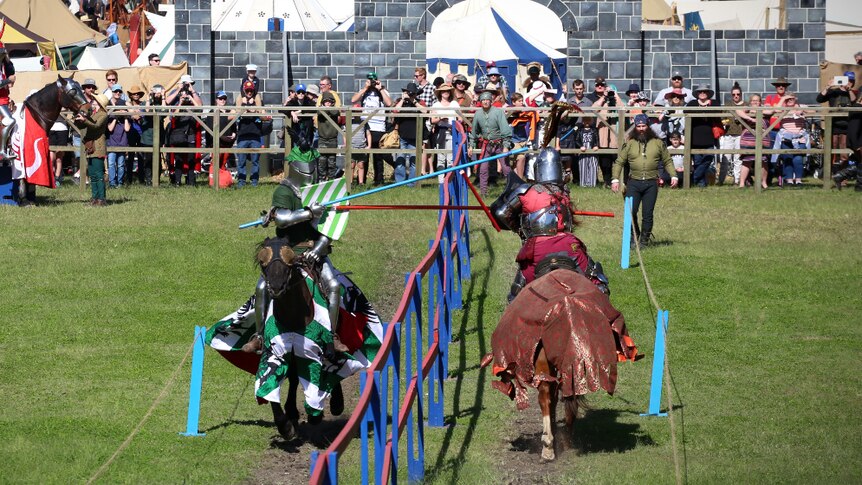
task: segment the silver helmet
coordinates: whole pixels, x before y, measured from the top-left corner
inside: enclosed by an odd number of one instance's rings
[[[296,187],[300,188],[304,186],[314,184],[316,181],[316,163],[307,163],[302,161],[294,160],[289,162],[289,169],[287,177]]]
[[[563,184],[563,173],[560,154],[556,149],[546,148],[541,150],[536,161],[534,170],[535,176],[535,181],[541,183],[551,183],[559,185]]]

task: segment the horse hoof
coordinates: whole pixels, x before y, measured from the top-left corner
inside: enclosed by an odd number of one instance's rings
[[[555,459],[555,454],[553,449],[543,449],[541,455],[542,460],[543,462],[547,462],[554,461]]]
[[[332,390],[330,401],[330,411],[333,416],[339,416],[343,413],[344,409],[344,401],[342,389],[340,383],[335,385],[335,386]]]
[[[296,435],[297,423],[287,419],[285,419],[280,422],[276,423],[278,431],[282,438],[287,441],[291,441]]]

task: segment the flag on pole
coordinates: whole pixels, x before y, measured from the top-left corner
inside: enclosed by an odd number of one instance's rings
[[[340,178],[313,185],[302,187],[302,202],[303,206],[307,207],[315,202],[322,204],[347,196],[346,184],[344,178]],[[343,233],[346,227],[349,215],[349,211],[337,212],[333,207],[329,207],[317,222],[317,230],[322,234],[334,240],[338,240]]]

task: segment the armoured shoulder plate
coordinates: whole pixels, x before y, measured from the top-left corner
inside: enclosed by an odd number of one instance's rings
[[[490,209],[495,219],[501,227],[517,232],[520,230],[520,223],[519,218],[522,206],[519,197],[524,194],[530,189],[531,185],[522,179],[513,170],[508,173],[507,184],[503,192],[491,205]]]

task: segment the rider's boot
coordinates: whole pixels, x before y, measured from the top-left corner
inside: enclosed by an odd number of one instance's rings
[[[261,276],[255,288],[255,298],[254,315],[256,328],[256,332],[252,338],[245,344],[241,347],[243,352],[260,354],[262,349],[265,313],[267,308],[266,281]]]
[[[522,273],[519,269],[516,273],[515,278],[510,288],[510,292],[507,298],[507,302],[510,303],[514,300],[517,295],[526,284],[526,280]]]
[[[649,246],[651,242],[652,237],[650,232],[642,232],[638,240],[638,244],[639,244],[641,248],[645,248]]]

